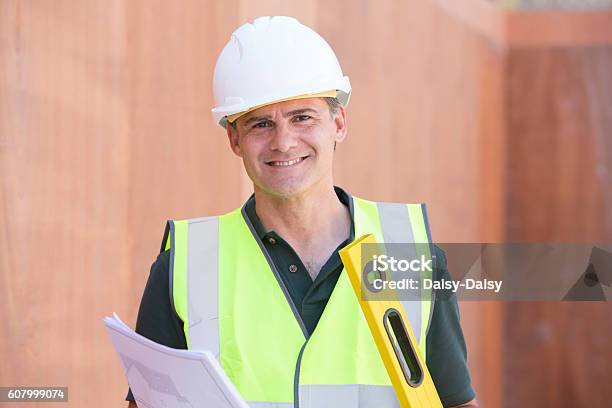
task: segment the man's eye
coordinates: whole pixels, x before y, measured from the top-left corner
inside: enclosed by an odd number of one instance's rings
[[[308,115],[298,115],[296,116],[295,117],[295,121],[302,122],[300,121],[305,121],[312,118]]]
[[[263,122],[259,122],[254,125],[253,128],[262,128],[269,127],[270,124],[269,121],[261,121]]]

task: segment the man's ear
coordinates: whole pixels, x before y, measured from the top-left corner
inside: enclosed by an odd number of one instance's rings
[[[344,106],[338,106],[338,110],[334,116],[334,123],[336,131],[335,138],[335,143],[340,143],[346,138],[347,134],[347,115],[346,110]]]
[[[227,122],[226,128],[229,144],[230,142],[230,147],[236,156],[237,155],[238,157],[242,157],[241,148],[240,149],[239,139],[239,135],[236,127],[232,126],[232,124],[228,123]]]

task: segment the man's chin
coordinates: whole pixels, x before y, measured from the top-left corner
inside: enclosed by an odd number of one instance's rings
[[[259,188],[263,193],[274,197],[283,198],[289,198],[301,195],[308,191],[312,186],[306,183],[293,182],[291,183],[275,183],[260,185]]]

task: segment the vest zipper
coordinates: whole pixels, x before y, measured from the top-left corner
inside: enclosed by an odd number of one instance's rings
[[[303,353],[308,342],[308,339],[307,339],[300,350],[297,360],[294,379],[294,408],[299,408],[299,377],[301,365],[301,361]]]

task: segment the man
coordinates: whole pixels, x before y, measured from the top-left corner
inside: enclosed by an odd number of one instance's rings
[[[331,48],[318,34],[289,17],[262,17],[237,29],[217,61],[214,82],[216,106],[213,110],[216,121],[225,128],[232,151],[241,158],[254,187],[254,195],[240,208],[222,216],[169,222],[159,258],[153,265],[139,311],[136,331],[156,341],[174,348],[208,349],[215,353],[232,382],[251,406],[290,408],[365,407],[399,407],[398,402],[337,253],[357,236],[370,232],[386,242],[430,242],[426,216],[422,205],[375,203],[354,197],[333,184],[332,173],[334,150],[347,136],[346,108],[352,90]],[[476,406],[466,365],[465,345],[459,322],[456,299],[432,303],[427,299],[415,302],[410,321],[444,406]],[[436,274],[446,273],[444,263]]]

